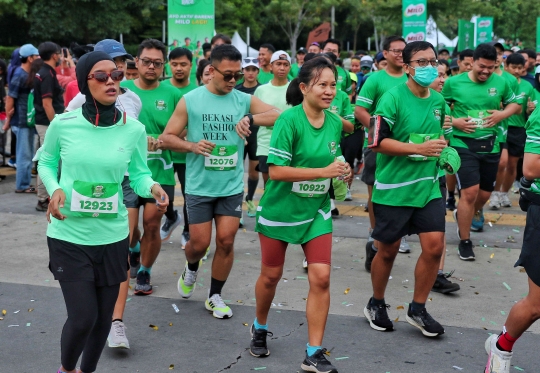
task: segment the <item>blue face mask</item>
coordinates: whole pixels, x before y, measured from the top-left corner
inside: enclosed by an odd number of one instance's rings
[[[424,67],[419,67],[413,68],[415,71],[415,75],[411,78],[416,82],[423,87],[429,87],[434,81],[438,76],[438,69],[430,65],[429,65]]]

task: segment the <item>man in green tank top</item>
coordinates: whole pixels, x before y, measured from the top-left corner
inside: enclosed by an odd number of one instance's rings
[[[231,270],[233,262],[233,247],[241,216],[244,186],[243,177],[244,173],[243,158],[245,135],[249,135],[249,125],[272,126],[280,113],[277,108],[264,103],[258,98],[234,89],[235,84],[242,76],[241,62],[242,56],[236,48],[230,45],[222,45],[212,49],[210,71],[213,76],[211,82],[188,93],[181,99],[162,136],[161,148],[186,153],[186,203],[190,221],[190,239],[185,248],[187,263],[178,283],[178,291],[183,298],[189,298],[193,293],[199,268],[199,263],[211,242],[213,219],[216,226],[216,253],[213,260],[210,291],[205,303],[206,309],[212,312],[214,317],[223,319],[232,317],[232,310],[222,301],[221,292]],[[185,130],[189,120],[189,130],[185,141],[178,136]]]

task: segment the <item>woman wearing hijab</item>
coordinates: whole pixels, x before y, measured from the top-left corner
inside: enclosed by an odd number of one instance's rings
[[[152,180],[150,172],[146,164],[147,140],[144,126],[115,107],[123,74],[108,55],[102,52],[91,52],[80,59],[76,69],[77,80],[80,90],[87,98],[82,108],[57,116],[51,123],[43,146],[38,168],[51,199],[47,213],[49,223],[47,236],[50,258],[49,268],[59,282],[64,296],[68,317],[62,332],[61,345],[61,366],[58,373],[76,373],[75,366],[82,353],[81,373],[94,372],[111,327],[111,318],[121,283],[126,280],[128,265],[129,230],[127,213],[123,200],[121,184],[127,167],[133,190],[142,197],[156,199],[159,210],[165,211],[168,204],[168,197],[159,184]],[[57,181],[58,163],[62,160],[62,177]]]

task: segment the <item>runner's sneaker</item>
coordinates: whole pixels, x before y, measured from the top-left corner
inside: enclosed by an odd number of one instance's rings
[[[110,332],[107,339],[109,348],[122,348],[129,349],[129,343],[125,332],[126,328],[123,322],[117,320],[112,323]]]
[[[250,354],[255,357],[265,357],[270,355],[270,351],[267,347],[267,340],[266,342],[267,335],[273,336],[273,333],[268,331],[264,329],[256,329],[252,323],[250,330],[251,337],[250,348]]]
[[[332,218],[336,218],[339,217],[340,214],[338,209],[336,208],[335,208],[331,210],[331,214]]]
[[[499,194],[500,200],[500,205],[503,207],[511,207],[512,205],[512,203],[509,198],[507,193],[502,192]]]
[[[514,194],[519,194],[519,190],[521,187],[520,182],[516,180],[515,180],[512,187],[512,190]]]
[[[255,217],[256,215],[257,208],[252,200],[246,200],[247,208],[247,215],[250,217]]]
[[[447,279],[453,274],[453,270],[452,272],[447,274],[441,273],[438,274],[435,282],[432,288],[432,291],[444,294],[446,294],[460,290],[460,288],[459,284],[455,283],[453,283]]]
[[[364,314],[370,325],[374,329],[380,331],[392,331],[394,330],[392,321],[388,318],[387,309],[391,307],[388,304],[376,306],[371,304],[371,297],[367,305],[364,309]]]
[[[410,253],[411,251],[410,245],[408,243],[406,239],[406,237],[402,237],[400,244],[399,251],[401,253]]]
[[[499,198],[499,192],[493,191],[491,194],[489,202],[489,208],[492,210],[498,210],[501,206],[501,202]]]
[[[208,259],[208,255],[210,251],[210,247],[209,246],[206,250],[205,256],[200,260],[205,261]]]
[[[153,291],[152,286],[150,283],[150,278],[151,278],[150,274],[146,271],[142,271],[137,273],[137,280],[134,292],[135,295],[147,295],[152,294]]]
[[[499,350],[496,345],[499,335],[493,334],[488,337],[485,343],[485,349],[488,355],[488,360],[485,369],[485,373],[509,373],[510,371],[511,364],[510,364],[513,353]]]
[[[472,221],[471,227],[471,231],[478,232],[479,232],[483,231],[484,219],[483,210],[478,210],[475,214]]]
[[[133,279],[137,278],[137,274],[140,267],[140,252],[135,252],[129,251],[130,272],[130,278]]]
[[[352,195],[350,191],[351,190],[347,190],[346,196],[345,197],[345,201],[351,201],[353,200]]]
[[[327,350],[324,348],[323,349],[319,349],[316,353],[311,356],[308,356],[306,351],[306,357],[301,365],[301,370],[302,368],[305,372],[326,373],[338,373],[338,370],[330,363],[326,357]]]
[[[183,298],[187,299],[191,297],[194,291],[195,285],[196,287],[196,282],[198,271],[193,271],[189,270],[187,261],[184,270],[178,281],[177,288],[179,293]],[[200,262],[199,267],[200,269]]]
[[[161,227],[160,232],[161,240],[164,241],[168,240],[172,234],[175,228],[179,226],[182,220],[182,219],[180,215],[177,210],[174,210],[175,214],[176,217],[174,221],[167,218],[166,217],[165,222]]]
[[[475,255],[473,249],[473,245],[471,240],[466,240],[464,241],[460,241],[459,245],[458,246],[459,255],[460,259],[467,261],[471,261],[475,260]]]
[[[446,202],[446,209],[452,211],[456,210],[456,201],[455,197],[451,196],[453,197],[448,197],[447,201]]]
[[[459,240],[461,240],[460,232],[459,230],[458,219],[458,215],[457,217],[458,212],[456,208],[453,212],[453,218],[456,223],[457,227],[457,235]]]
[[[185,247],[187,243],[190,239],[190,232],[188,231],[183,231],[181,238],[181,246],[185,251]]]
[[[303,269],[307,270],[308,268],[308,264],[307,259],[308,258],[304,257],[302,265]]]
[[[229,306],[228,307],[222,299],[221,294],[214,294],[205,301],[205,306],[208,311],[212,312],[214,317],[221,319],[227,319],[232,317],[233,315],[232,311]]]
[[[430,337],[435,337],[444,334],[444,328],[435,320],[432,317],[427,311],[425,307],[421,311],[413,312],[409,303],[409,308],[406,317],[407,322],[412,325],[420,329],[425,336]]]
[[[366,271],[371,272],[371,268],[372,262],[377,252],[373,248],[373,241],[368,241],[366,244],[365,251],[366,249],[365,267]]]
[[[9,159],[8,160],[6,164],[9,167],[14,168],[16,169],[17,167],[16,162],[11,158]]]

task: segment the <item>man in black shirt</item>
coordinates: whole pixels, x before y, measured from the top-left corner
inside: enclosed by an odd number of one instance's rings
[[[56,76],[55,67],[59,65],[61,57],[61,50],[59,46],[52,42],[45,42],[40,44],[38,48],[39,54],[44,63],[34,78],[34,100],[36,128],[39,138],[40,144],[43,144],[45,135],[48,127],[56,114],[64,113],[63,91]],[[37,192],[38,202],[36,208],[39,211],[47,211],[49,196],[38,174],[37,181]]]

